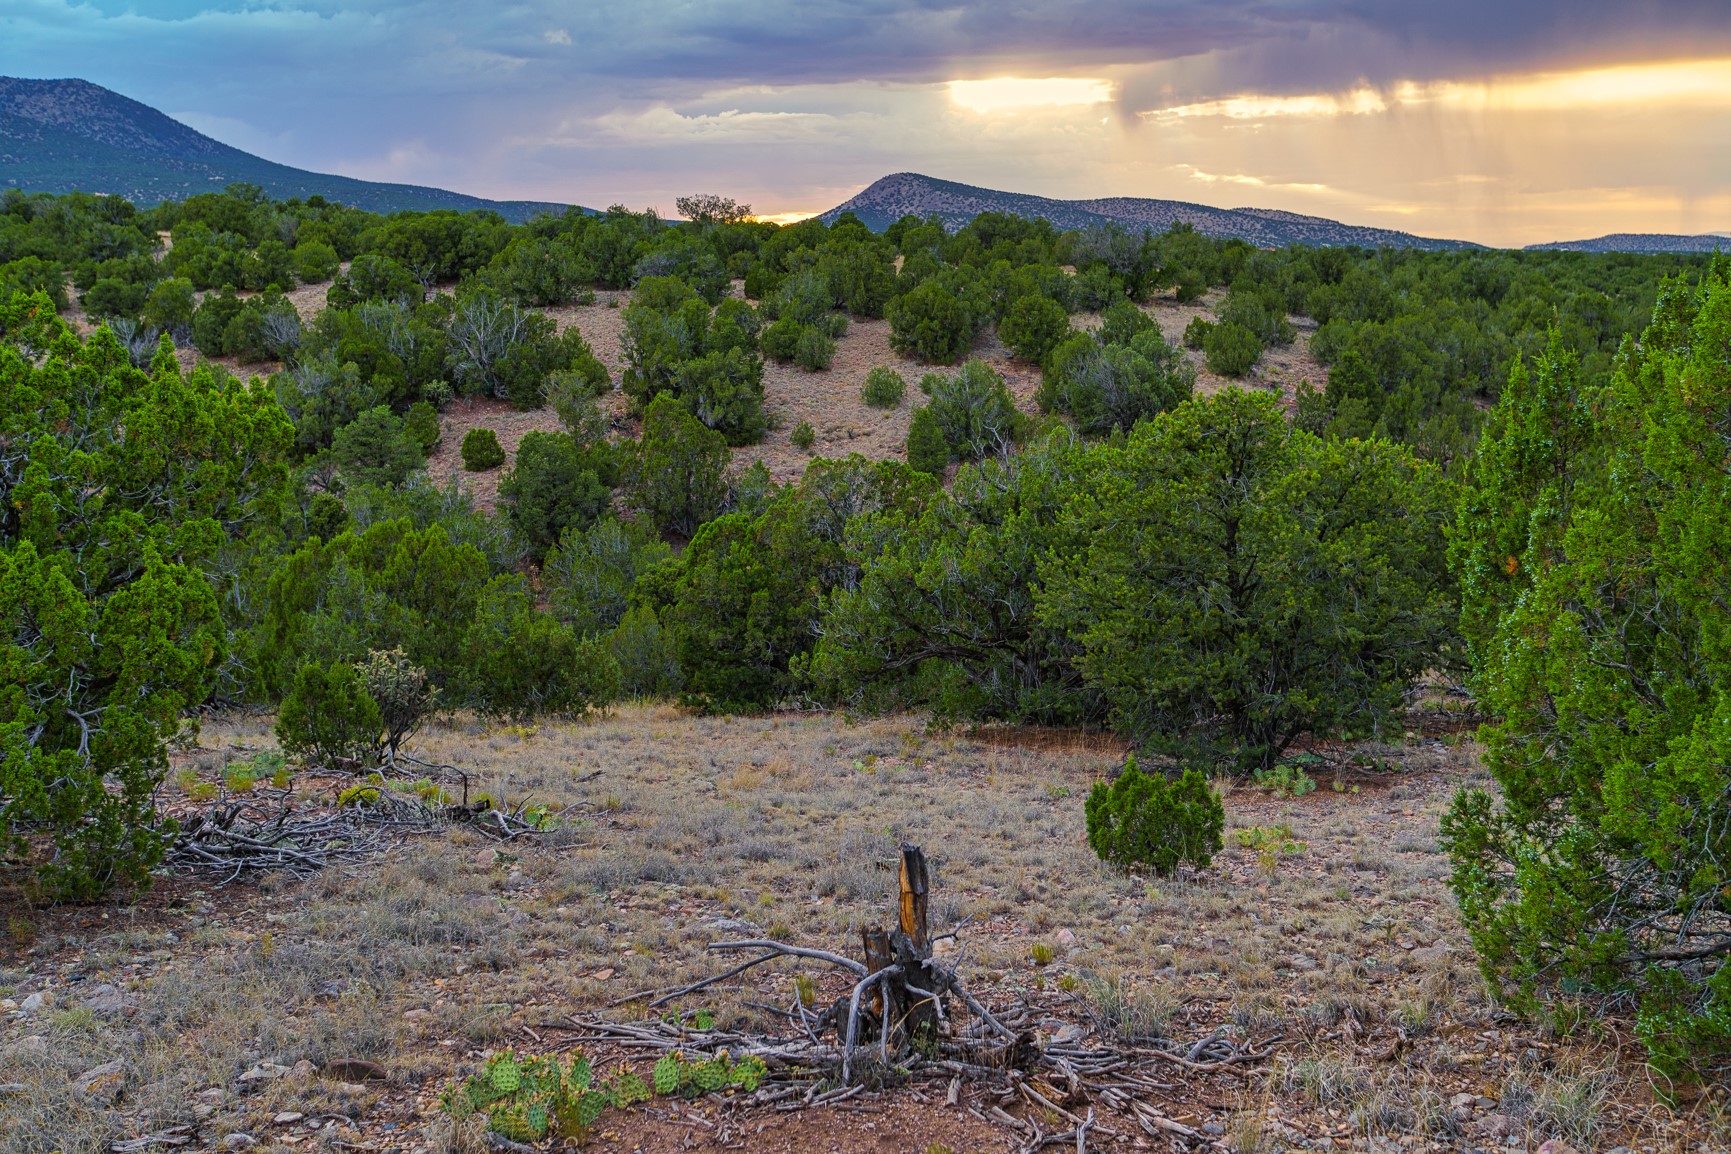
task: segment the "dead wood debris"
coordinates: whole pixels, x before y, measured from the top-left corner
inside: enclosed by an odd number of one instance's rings
[[[1190,1044],[1170,1039],[1130,1044],[1095,1026],[1095,1045],[1040,1043],[1033,1009],[1025,1003],[994,1013],[969,992],[956,969],[932,957],[926,920],[927,874],[919,848],[903,847],[901,925],[893,931],[863,931],[864,960],[768,939],[716,942],[708,948],[721,954],[752,952],[753,956],[713,976],[670,990],[644,992],[619,1002],[655,1010],[778,958],[810,960],[842,970],[851,980],[849,992],[821,1011],[795,993],[790,1007],[761,1006],[792,1026],[777,1034],[696,1028],[675,1012],[656,1020],[619,1023],[596,1012],[549,1025],[570,1033],[567,1044],[621,1052],[681,1052],[689,1060],[758,1058],[768,1071],[756,1090],[723,1099],[727,1118],[761,1107],[787,1111],[846,1103],[849,1110],[890,1084],[908,1085],[916,1096],[931,1101],[918,1085],[942,1082],[945,1103],[1022,1135],[1021,1154],[1059,1146],[1085,1152],[1090,1138],[1112,1139],[1134,1130],[1194,1149],[1221,1148],[1214,1138],[1163,1114],[1153,1103],[1177,1087],[1165,1077],[1241,1074],[1247,1065],[1270,1058],[1283,1040],[1277,1035],[1253,1045],[1218,1029]],[[1105,1118],[1123,1118],[1124,1130],[1114,1129]]]
[[[382,782],[374,789],[363,778],[330,808],[296,805],[291,789],[255,788],[243,796],[224,796],[180,821],[170,838],[164,862],[172,870],[200,871],[217,875],[216,887],[227,885],[249,872],[285,871],[302,878],[333,864],[356,861],[381,852],[391,844],[390,835],[405,836],[434,833],[461,823],[496,841],[511,841],[548,832],[547,814],[532,813],[528,797],[506,810],[486,798],[469,801],[469,774],[456,766],[431,764],[399,754],[375,771],[383,777],[425,779],[441,784],[462,784],[462,801],[449,803],[391,789]]]

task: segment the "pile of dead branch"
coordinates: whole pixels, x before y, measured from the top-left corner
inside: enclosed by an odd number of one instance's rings
[[[358,813],[342,810],[309,812],[294,805],[288,789],[255,789],[243,797],[226,797],[181,820],[164,859],[172,869],[219,874],[218,887],[232,882],[248,871],[286,871],[297,876],[308,876],[331,864],[359,860],[384,848],[379,831],[368,826]]]
[[[753,1057],[762,1061],[768,1073],[752,1093],[726,1099],[729,1115],[761,1108],[791,1110],[845,1103],[899,1084],[924,1102],[939,1094],[948,1104],[1021,1134],[1023,1152],[1061,1143],[1085,1152],[1089,1138],[1110,1139],[1137,1131],[1185,1146],[1211,1146],[1213,1139],[1161,1113],[1152,1103],[1177,1086],[1169,1078],[1236,1074],[1276,1052],[1279,1035],[1254,1043],[1236,1039],[1223,1028],[1189,1044],[1167,1039],[1128,1043],[1097,1024],[1093,1044],[1040,1043],[1034,1011],[1024,1003],[995,1013],[969,992],[957,968],[933,957],[927,925],[928,874],[922,852],[909,845],[902,850],[900,924],[894,930],[865,929],[861,959],[766,939],[719,942],[708,947],[719,954],[752,954],[726,970],[685,986],[635,995],[620,1002],[664,1014],[660,1019],[623,1023],[595,1013],[548,1025],[569,1033],[568,1044],[624,1056],[679,1051],[689,1059]],[[786,1021],[787,1029],[771,1034],[694,1028],[691,1015],[665,1011],[678,1000],[780,958],[817,962],[842,971],[851,982],[846,994],[820,1009],[797,986],[787,1007],[745,1003]]]
[[[303,878],[333,864],[356,861],[386,849],[395,838],[436,833],[459,823],[497,841],[511,841],[548,832],[553,824],[545,813],[532,813],[528,797],[505,809],[484,797],[469,801],[469,774],[455,766],[428,764],[400,754],[374,772],[378,784],[335,789],[330,805],[296,804],[289,789],[254,788],[243,795],[228,795],[181,819],[171,838],[164,863],[172,869],[216,874],[216,886],[229,884],[249,872],[284,871]],[[461,787],[461,801],[450,801],[441,793],[430,798],[389,788],[387,778],[418,779]]]

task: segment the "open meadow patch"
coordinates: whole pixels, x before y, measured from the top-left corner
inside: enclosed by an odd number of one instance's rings
[[[882,1063],[864,1046],[846,1085],[833,1067],[770,1067],[763,1084],[680,1085],[600,1110],[585,1132],[590,1149],[1010,1151],[1081,1127],[1087,1148],[1180,1150],[1431,1149],[1709,1150],[1725,1139],[1708,1107],[1657,1102],[1616,1020],[1540,1023],[1508,1013],[1479,975],[1449,892],[1437,824],[1456,788],[1479,776],[1475,746],[1446,721],[1418,726],[1394,745],[1331,748],[1272,779],[1226,790],[1226,848],[1207,866],[1158,877],[1108,869],[1087,845],[1082,799],[1122,765],[1122,749],[1096,735],[1059,730],[934,728],[918,715],[852,720],[833,713],[701,718],[668,706],[626,706],[588,724],[489,725],[461,718],[429,726],[410,747],[420,762],[467,771],[376,781],[375,790],[414,799],[487,797],[543,827],[502,839],[464,820],[382,830],[376,851],[307,874],[173,871],[135,899],[12,914],[0,987],[7,1013],[0,1128],[9,1149],[483,1150],[482,1114],[440,1099],[501,1060],[583,1054],[599,1075],[654,1085],[657,1063],[676,1047],[690,1074],[722,1052],[802,1038],[794,1014],[845,997],[853,978],[823,962],[788,956],[650,1008],[651,1001],[734,965],[714,943],[764,939],[857,957],[862,929],[894,924],[900,846],[920,845],[929,863],[933,956],[965,975],[970,992],[1020,1036],[1028,1052],[993,1069],[910,1048]],[[367,777],[301,770],[250,779],[274,747],[268,717],[213,717],[195,749],[179,754],[164,808],[186,816],[239,797],[281,801],[297,817],[337,811]]]

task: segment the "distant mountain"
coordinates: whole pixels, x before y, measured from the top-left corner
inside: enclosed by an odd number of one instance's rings
[[[1692,235],[1618,233],[1587,240],[1554,242],[1527,246],[1527,250],[1568,251],[1599,253],[1612,252],[1647,253],[1709,253],[1717,249],[1731,250],[1731,237],[1712,234]]]
[[[214,140],[144,104],[83,80],[38,80],[0,77],[0,185],[36,192],[64,193],[76,190],[122,196],[144,206],[222,189],[232,182],[254,183],[278,200],[314,196],[376,212],[443,209],[490,209],[515,222],[544,211],[561,212],[568,206],[545,202],[488,200],[429,187],[373,182],[306,171],[271,162]]]
[[[1084,229],[1110,221],[1133,228],[1163,231],[1176,221],[1188,222],[1204,235],[1241,238],[1260,247],[1280,247],[1288,245],[1394,247],[1440,250],[1482,247],[1469,242],[1419,237],[1406,232],[1345,224],[1319,217],[1267,209],[1223,209],[1180,201],[1120,197],[1085,200],[1063,200],[994,190],[902,172],[882,178],[845,203],[820,215],[827,223],[849,210],[870,228],[881,231],[903,215],[938,215],[949,228],[959,227],[980,213],[990,211],[1028,218],[1045,218],[1061,229]]]

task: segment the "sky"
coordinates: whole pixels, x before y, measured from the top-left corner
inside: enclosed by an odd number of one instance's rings
[[[787,219],[832,208],[880,176],[899,171],[1054,197],[1146,196],[1298,212],[1503,246],[1624,232],[1731,232],[1731,0],[505,0],[6,0],[0,7],[0,75],[84,78],[149,104],[227,143],[294,166],[370,179],[435,185],[485,197],[660,208],[687,192],[718,192]]]

